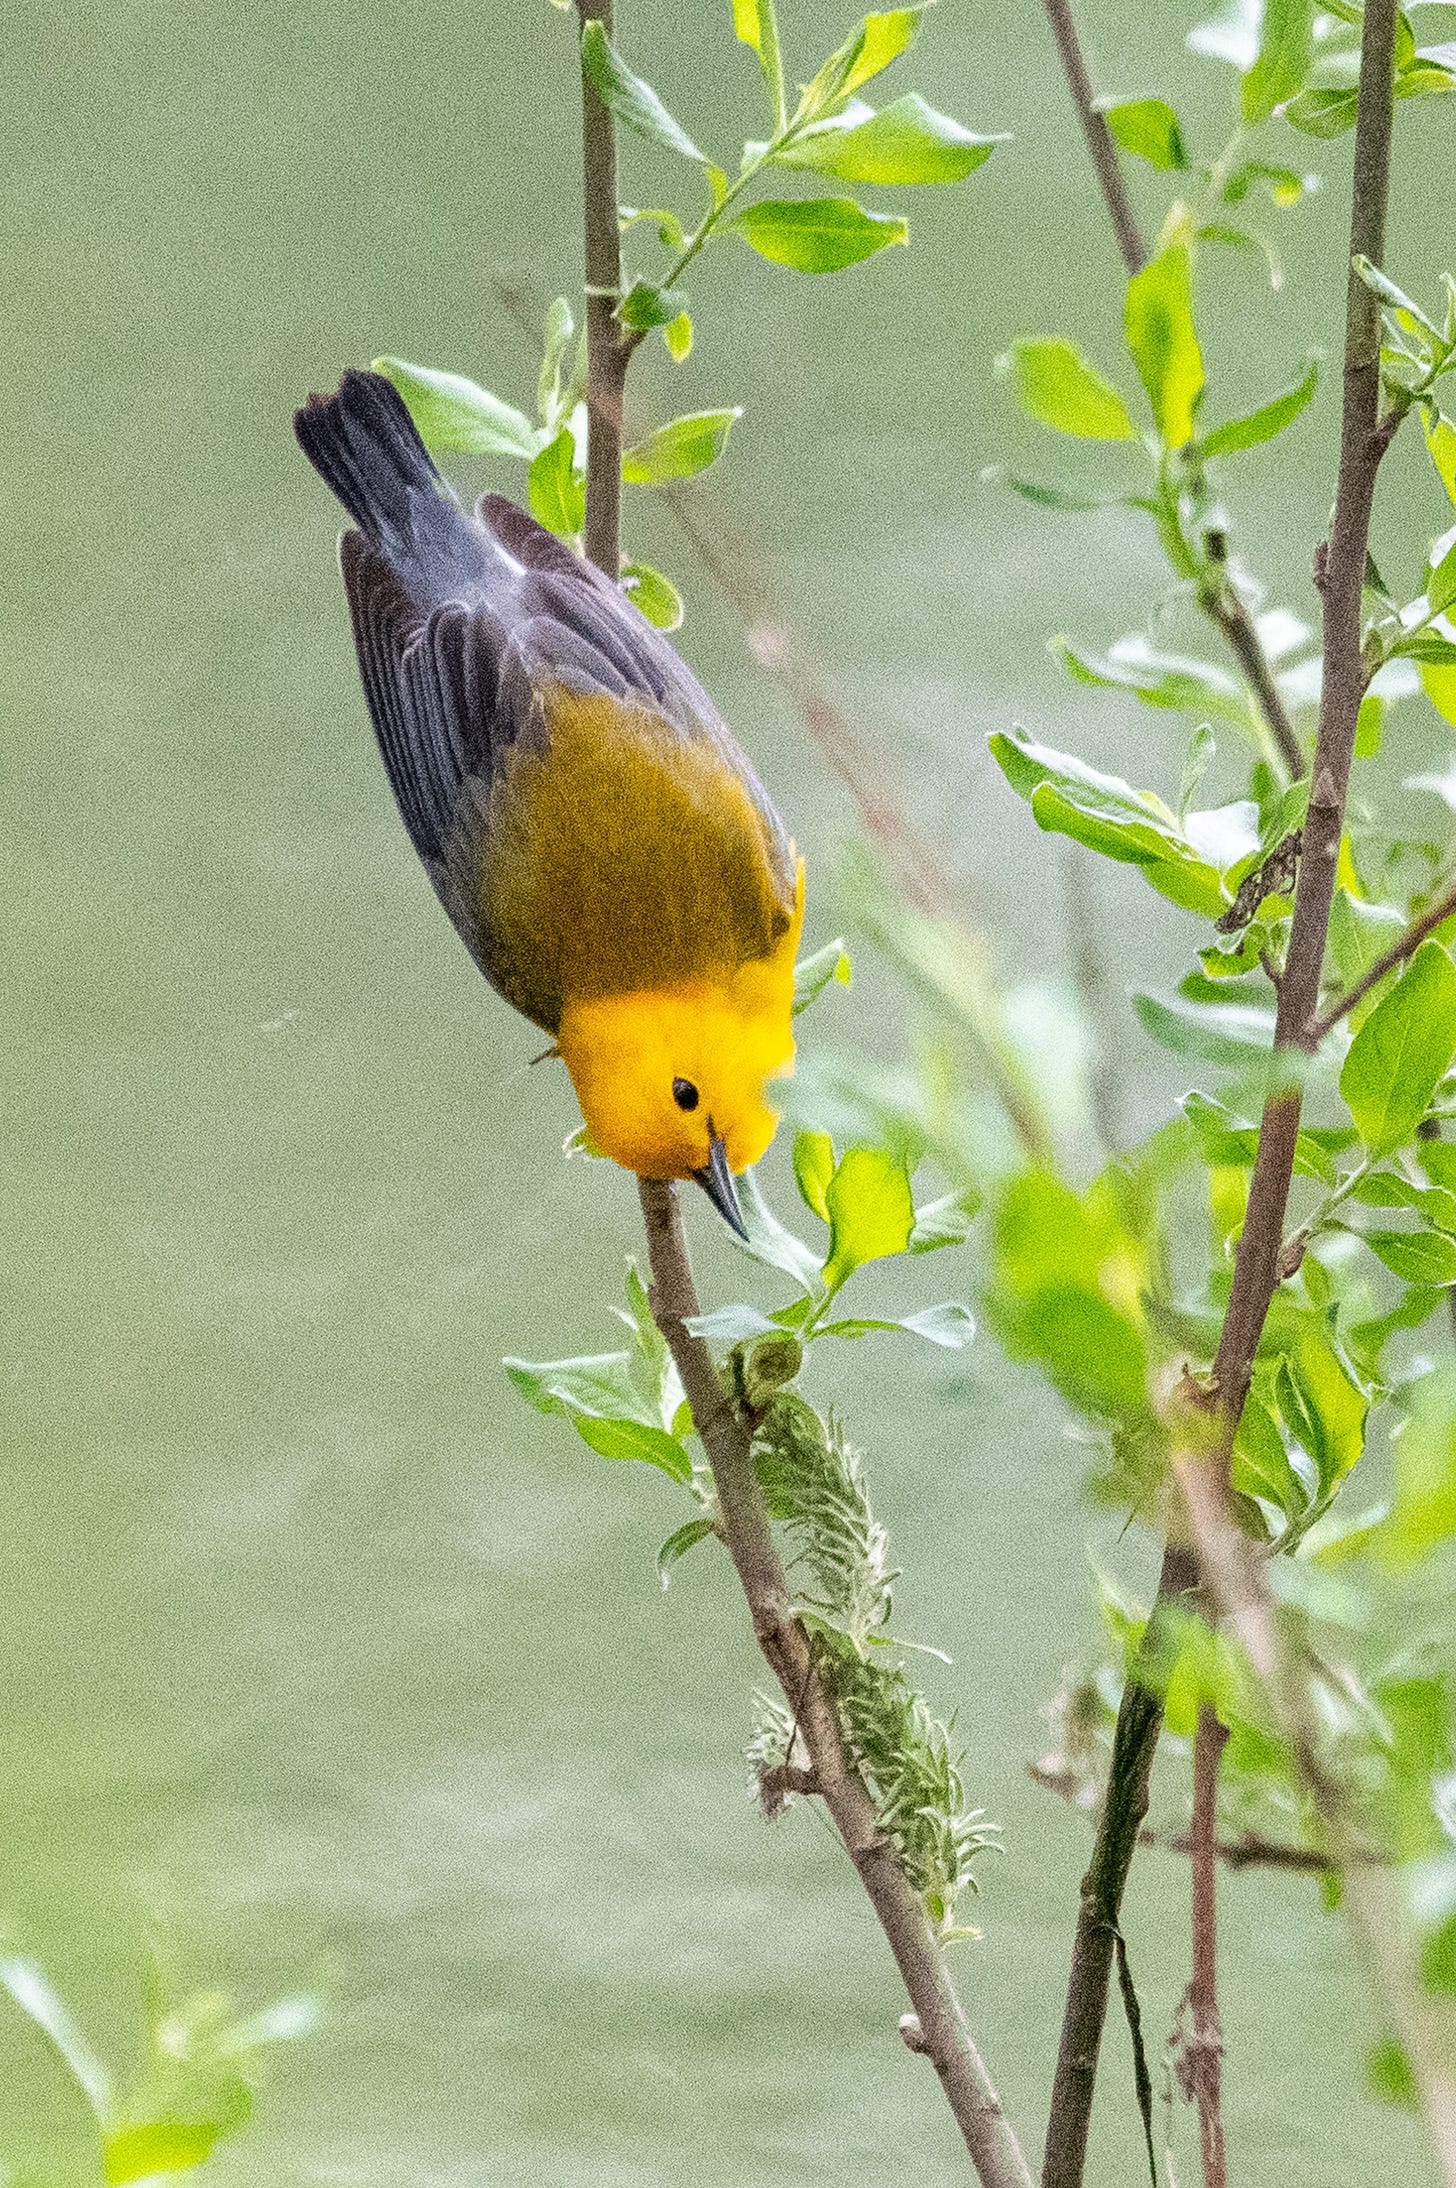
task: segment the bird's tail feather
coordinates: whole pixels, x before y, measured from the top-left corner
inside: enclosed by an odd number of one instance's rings
[[[338,392],[331,396],[312,395],[294,415],[295,434],[305,455],[367,537],[377,545],[386,537],[407,538],[438,497],[453,500],[434,465],[397,389],[379,374],[350,369],[344,372]]]

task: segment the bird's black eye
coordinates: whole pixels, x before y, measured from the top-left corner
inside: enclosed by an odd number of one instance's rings
[[[675,1078],[672,1087],[673,1098],[678,1107],[685,1112],[690,1112],[696,1109],[700,1098],[698,1088],[691,1082],[683,1078]]]

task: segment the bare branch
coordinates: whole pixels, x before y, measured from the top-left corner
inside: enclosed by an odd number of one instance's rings
[[[1216,1902],[1218,1769],[1227,1733],[1212,1707],[1205,1702],[1199,1708],[1194,1747],[1194,1793],[1190,1845],[1192,1861],[1192,1977],[1188,1992],[1191,2015],[1192,2080],[1199,2116],[1203,2188],[1226,2188],[1227,2174],[1221,2109],[1223,2041],[1217,1995],[1217,1906]]]
[[[1148,256],[1131,206],[1113,138],[1104,115],[1097,110],[1080,43],[1068,0],[1044,0],[1063,68],[1127,272],[1131,276],[1140,271]]]
[[[1231,584],[1226,581],[1220,589],[1199,595],[1202,607],[1224,636],[1254,694],[1292,780],[1303,777],[1306,767],[1305,757],[1250,614]]]
[[[583,72],[583,153],[586,309],[588,344],[588,418],[586,545],[588,555],[615,583],[620,570],[620,486],[624,391],[628,356],[614,312],[620,289],[621,271],[615,140],[611,114]],[[613,0],[576,0],[582,30],[590,17],[599,21],[611,36]]]
[[[648,1240],[653,1313],[673,1355],[714,1478],[724,1535],[749,1606],[756,1639],[798,1721],[818,1790],[866,1890],[900,1971],[914,2012],[914,2047],[933,2063],[984,2188],[1030,2188],[1030,2173],[969,2031],[926,1913],[880,1827],[874,1803],[846,1750],[836,1708],[796,1612],[754,1465],[750,1431],[723,1390],[706,1344],[685,1326],[699,1309],[674,1185],[642,1178],[639,1187]]]
[[[1309,1029],[1309,1047],[1315,1048],[1341,1019],[1360,1003],[1368,992],[1389,973],[1411,956],[1425,939],[1456,912],[1456,885],[1449,889],[1387,949],[1352,987],[1333,1001]]]

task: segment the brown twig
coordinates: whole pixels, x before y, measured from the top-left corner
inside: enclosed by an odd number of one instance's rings
[[[651,1268],[653,1313],[673,1355],[713,1476],[727,1544],[749,1607],[756,1639],[791,1707],[798,1707],[800,1733],[821,1796],[874,1908],[905,1984],[916,2023],[915,2049],[932,2061],[984,2188],[1030,2188],[1030,2174],[965,2020],[926,1914],[880,1824],[875,1805],[846,1750],[838,1714],[795,1608],[754,1465],[750,1431],[721,1386],[708,1347],[685,1326],[699,1309],[674,1185],[642,1178],[639,1183]]]
[[[1330,1004],[1309,1029],[1308,1046],[1314,1049],[1341,1019],[1359,1004],[1370,990],[1414,953],[1421,943],[1456,912],[1456,885],[1448,890],[1383,953],[1359,980]]]
[[[588,479],[585,541],[588,556],[615,581],[620,568],[620,496],[624,389],[629,355],[614,313],[622,284],[615,139],[612,115],[583,73],[583,190],[587,337]],[[599,20],[609,38],[613,27],[613,0],[576,0],[582,30],[589,19]]]
[[[1261,644],[1251,616],[1229,581],[1200,595],[1200,604],[1226,639],[1254,695],[1292,780],[1300,779],[1306,771],[1305,756],[1279,690],[1273,668]]]
[[[1328,546],[1316,556],[1324,605],[1323,680],[1319,729],[1291,938],[1278,992],[1276,1047],[1307,1048],[1317,1003],[1358,710],[1365,683],[1361,652],[1361,595],[1376,472],[1391,438],[1379,419],[1379,317],[1375,297],[1348,271],[1343,415],[1335,514]],[[1161,1704],[1133,1670],[1125,1685],[1114,1741],[1113,1777],[1083,1895],[1069,1981],[1042,2188],[1080,2188],[1111,1956],[1098,1934],[1117,1920],[1137,1833],[1127,1827],[1128,1801],[1146,1806],[1146,1786],[1161,1724]],[[1279,1275],[1279,1257],[1300,1119],[1300,1093],[1276,1088],[1264,1110],[1247,1212],[1209,1395],[1219,1414],[1218,1474],[1225,1501],[1233,1443],[1262,1329]],[[1383,258],[1391,141],[1395,0],[1369,0],[1364,19],[1349,259],[1361,252],[1378,266]],[[1149,1633],[1159,1620],[1172,1557],[1196,1569],[1196,1558],[1169,1542]],[[1084,68],[1073,66],[1062,55],[1085,126],[1089,101]],[[1045,0],[1054,23],[1066,16],[1064,0]]]
[[[1080,2188],[1085,2170],[1088,2136],[1124,1886],[1147,1811],[1151,1771],[1162,1723],[1163,1705],[1157,1670],[1167,1635],[1187,1606],[1197,1583],[1196,1564],[1188,1549],[1171,1539],[1165,1549],[1157,1596],[1147,1631],[1126,1679],[1117,1718],[1108,1781],[1091,1860],[1082,1882],[1043,2163],[1042,2188]]]
[[[1201,1454],[1181,1464],[1179,1471],[1190,1524],[1210,1596],[1239,1639],[1267,1689],[1292,1755],[1296,1779],[1315,1813],[1341,1878],[1343,1907],[1385,2013],[1411,2067],[1422,2112],[1445,2188],[1456,2188],[1456,2087],[1447,2050],[1432,2025],[1403,1914],[1377,1864],[1371,1863],[1353,1830],[1351,1804],[1343,1786],[1328,1772],[1319,1749],[1316,1705],[1306,1677],[1296,1668],[1282,1642],[1277,1613],[1262,1562],[1232,1516],[1215,1473]]]
[[[1105,117],[1097,108],[1068,0],[1044,0],[1063,68],[1127,272],[1133,276],[1146,264],[1147,253],[1132,209],[1112,136]]]
[[[1190,1837],[1192,1888],[1192,1975],[1188,1993],[1192,2021],[1190,2075],[1198,2108],[1203,2188],[1226,2188],[1227,2174],[1221,2110],[1223,2041],[1217,1994],[1217,1785],[1219,1764],[1228,1733],[1209,1704],[1200,1705],[1195,1736],[1193,1810]]]
[[[1254,1868],[1266,1868],[1303,1876],[1323,1876],[1338,1872],[1340,1865],[1330,1854],[1317,1848],[1297,1845],[1247,1829],[1234,1838],[1219,1837],[1215,1848],[1219,1861],[1235,1873]],[[1090,1808],[1092,1800],[1083,1798],[1086,1782],[1078,1774],[1041,1763],[1028,1764],[1027,1773],[1034,1782],[1073,1806]],[[1138,1846],[1189,1856],[1194,1848],[1190,1831],[1165,1833],[1145,1825],[1137,1833]],[[1344,1859],[1368,1865],[1385,1865],[1389,1858],[1369,1848],[1357,1848],[1347,1853]]]

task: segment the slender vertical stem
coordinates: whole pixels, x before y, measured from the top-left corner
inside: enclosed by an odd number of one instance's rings
[[[1189,1987],[1194,2055],[1194,2083],[1199,2116],[1203,2188],[1226,2188],[1227,2176],[1221,2105],[1223,2042],[1217,1990],[1217,1789],[1219,1765],[1228,1734],[1213,1708],[1206,1703],[1199,1709],[1194,1748],[1194,1793],[1190,1840],[1192,1893],[1192,1979]]]
[[[880,1824],[875,1805],[846,1747],[837,1710],[795,1608],[753,1459],[750,1431],[723,1388],[706,1344],[685,1326],[700,1311],[673,1184],[641,1178],[639,1188],[648,1242],[653,1313],[671,1351],[714,1477],[722,1530],[749,1607],[756,1639],[792,1711],[811,1760],[813,1782],[859,1875],[896,1962],[915,2015],[911,2047],[931,2060],[984,2188],[1030,2188],[1030,2173],[970,2032],[927,1916]]]
[[[620,290],[621,268],[615,137],[611,113],[582,73],[585,264],[588,365],[587,405],[589,418],[586,547],[589,558],[615,580],[620,568],[620,484],[625,376],[630,353],[613,312]],[[600,21],[609,37],[612,30],[613,0],[576,0],[581,26],[591,19]]]
[[[1044,0],[1066,79],[1068,83],[1127,272],[1131,276],[1141,270],[1147,255],[1129,198],[1112,136],[1103,114],[1098,111],[1068,0]]]
[[[812,1763],[812,1778],[866,1891],[900,1972],[913,2009],[913,2048],[931,2060],[984,2188],[1031,2188],[1030,2173],[970,2032],[929,1918],[881,1827],[875,1804],[845,1745],[839,1714],[796,1611],[755,1468],[750,1431],[724,1392],[707,1345],[686,1327],[699,1308],[674,1184],[641,1177],[639,1187],[652,1279],[651,1308],[678,1368],[695,1427],[713,1472],[721,1527],[748,1604],[757,1641],[791,1708]],[[631,351],[611,313],[621,274],[611,114],[584,80],[583,122],[588,324],[588,440],[586,538],[589,557],[613,579],[618,574],[622,399]],[[590,15],[611,29],[611,0],[576,0],[583,23]]]
[[[1084,2176],[1094,2092],[1124,1888],[1148,1805],[1150,1775],[1164,1715],[1158,1670],[1165,1635],[1189,1602],[1197,1582],[1193,1554],[1171,1539],[1165,1550],[1154,1612],[1141,1648],[1129,1668],[1118,1713],[1108,1782],[1091,1859],[1082,1884],[1041,2177],[1042,2188],[1079,2188]]]

